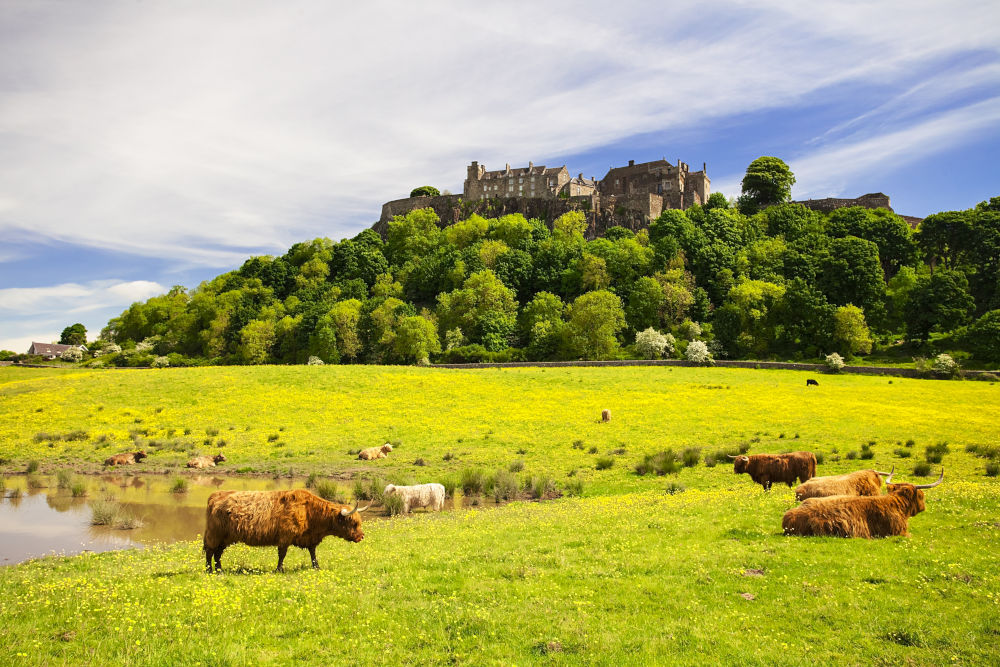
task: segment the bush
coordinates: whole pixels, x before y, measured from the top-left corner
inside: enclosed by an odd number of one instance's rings
[[[314,366],[325,365],[325,362],[317,356],[309,356],[307,361],[307,365]]]
[[[845,455],[848,460],[853,460],[857,459],[859,455],[857,451],[850,451]]]
[[[935,445],[925,447],[925,458],[928,463],[937,464],[941,463],[944,454],[949,453],[949,448],[947,442],[942,442]]]
[[[62,354],[60,358],[64,361],[75,363],[83,360],[83,351],[78,347],[71,347]]]
[[[673,336],[663,334],[657,331],[654,328],[650,327],[637,333],[635,337],[635,349],[639,356],[648,359],[658,359],[665,355],[669,355],[673,354],[674,348],[674,341]]]
[[[869,460],[874,458],[875,453],[872,451],[870,442],[861,446],[860,458],[864,460]]]
[[[566,482],[564,486],[564,494],[571,497],[577,497],[582,496],[584,483],[580,480],[571,480],[573,481]]]
[[[702,365],[712,365],[713,361],[712,356],[708,349],[707,345],[702,341],[693,341],[686,346],[685,355],[688,361]]]
[[[663,475],[677,473],[680,468],[677,461],[677,456],[674,451],[669,449],[659,453],[647,455],[638,463],[635,466],[636,473],[640,475],[645,475],[650,473],[654,473],[661,476]]]
[[[609,456],[610,457],[599,457],[596,461],[595,466],[597,470],[603,470],[610,469],[614,465],[615,459]]]
[[[893,451],[895,455],[900,458],[908,458],[912,456],[912,452],[904,448],[898,448]]]
[[[822,465],[825,461],[825,453],[823,452],[815,452],[815,454],[817,465]]]
[[[914,447],[916,441],[912,439],[908,439],[905,444],[905,447],[910,448]]]
[[[70,490],[73,497],[83,497],[87,495],[87,488],[84,482],[77,481],[73,483]]]
[[[913,475],[919,477],[925,477],[929,476],[931,471],[931,467],[929,463],[921,462],[914,464]]]
[[[170,366],[170,359],[166,356],[156,356],[150,365],[154,368],[162,368]]]
[[[547,476],[534,476],[526,480],[525,489],[533,499],[542,499],[549,495],[555,494],[556,486],[554,480]]]
[[[714,454],[709,453],[704,456],[704,462],[706,467],[715,467],[718,462]]]
[[[688,341],[693,341],[702,335],[702,328],[700,324],[689,319],[685,319],[678,327],[678,334],[684,339]]]
[[[461,472],[459,481],[459,485],[465,495],[476,495],[481,493],[485,484],[485,476],[481,470],[468,468]]]
[[[520,472],[524,469],[525,465],[524,461],[520,460],[516,460],[509,465],[508,469],[511,473],[515,473]]]
[[[676,482],[671,481],[666,487],[665,490],[666,494],[672,495],[683,492],[687,489],[683,484]]]
[[[504,470],[498,470],[495,474],[493,480],[493,497],[496,502],[507,501],[515,499],[517,495],[518,487],[517,477],[511,472]]]
[[[403,497],[397,494],[393,494],[383,498],[383,505],[389,516],[394,516],[402,514],[404,506]]]
[[[959,369],[959,365],[950,355],[942,353],[936,356],[931,363],[930,370],[936,376],[942,378],[951,378],[957,375]]]
[[[699,461],[701,449],[699,448],[686,448],[682,453],[682,462],[685,467],[695,467]]]
[[[57,488],[62,489],[67,489],[71,487],[72,483],[72,473],[67,470],[59,470],[57,474]]]
[[[188,482],[185,478],[177,477],[172,482],[169,489],[171,493],[184,493],[188,491]]]
[[[413,466],[425,466],[426,464],[425,460],[421,457],[419,457],[414,460]]]
[[[993,461],[991,461],[986,464],[985,468],[985,472],[986,476],[993,477],[1000,475],[1000,463]]]
[[[449,461],[456,457],[455,456],[452,452],[447,452],[443,455],[442,459],[445,461]]]
[[[834,352],[825,357],[825,362],[828,369],[832,372],[840,372],[846,365],[845,361],[838,353]]]
[[[91,524],[96,525],[104,525],[119,529],[132,529],[141,526],[141,522],[126,510],[113,498],[94,499],[90,504],[92,513]]]
[[[442,481],[442,484],[445,488],[446,497],[450,498],[454,497],[454,492],[458,485],[457,480],[453,477],[449,477]]]
[[[321,498],[328,501],[346,504],[347,500],[346,495],[337,483],[327,480],[318,480],[316,483],[315,493]]]
[[[28,462],[26,470],[27,474],[31,474],[37,472],[40,464],[37,460],[32,460]]]

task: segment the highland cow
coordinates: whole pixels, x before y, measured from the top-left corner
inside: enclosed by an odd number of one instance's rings
[[[819,386],[818,381],[814,379],[808,378],[806,381],[806,386]]]
[[[772,455],[766,454],[731,456],[734,460],[734,473],[739,474],[748,473],[753,481],[763,486],[765,491],[769,491],[773,483],[786,483],[790,488],[797,480],[804,482],[815,476],[817,462],[814,454],[810,452],[792,452],[792,453]]]
[[[445,487],[437,482],[410,486],[398,486],[390,484],[385,487],[383,496],[399,495],[403,501],[402,513],[407,514],[412,508],[425,507],[433,511],[443,510],[445,498]]]
[[[195,457],[189,460],[186,465],[187,468],[195,468],[200,469],[210,467],[214,467],[219,463],[226,461],[226,457],[220,453],[214,457],[204,456]]]
[[[368,448],[360,451],[358,458],[362,460],[371,460],[385,458],[393,449],[392,444],[387,443],[379,447]]]
[[[782,524],[785,534],[800,536],[866,537],[909,536],[908,519],[926,509],[923,490],[937,486],[943,479],[943,469],[937,482],[921,485],[915,485],[904,483],[890,484],[891,475],[886,481],[888,493],[880,496],[837,496],[825,498],[810,498],[784,514]]]
[[[319,569],[315,548],[327,535],[334,535],[352,542],[360,542],[363,538],[360,513],[367,510],[367,506],[359,510],[356,502],[353,508],[324,500],[304,489],[274,491],[219,491],[210,495],[207,505],[205,532],[203,542],[207,571],[212,573],[212,558],[214,557],[216,572],[221,572],[221,556],[226,547],[235,543],[242,543],[252,546],[276,546],[278,550],[277,572],[283,572],[283,561],[290,545],[309,550],[313,568]]]
[[[882,476],[890,476],[894,470],[894,466],[890,473],[886,473],[873,470],[862,470],[840,475],[815,477],[798,486],[795,491],[796,497],[800,501],[810,498],[840,495],[853,496],[877,496],[881,494]]]
[[[137,452],[122,453],[114,455],[105,459],[104,464],[106,466],[131,465],[137,463],[148,456],[145,451],[135,451]]]
[[[606,409],[602,410],[601,418],[602,422],[609,422],[611,419],[611,412],[609,409]]]

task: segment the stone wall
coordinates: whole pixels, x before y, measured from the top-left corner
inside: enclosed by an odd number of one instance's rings
[[[819,212],[828,213],[840,208],[858,206],[866,208],[882,208],[892,211],[890,204],[890,198],[886,195],[882,193],[869,193],[853,199],[841,198],[837,198],[813,199],[793,202]]]

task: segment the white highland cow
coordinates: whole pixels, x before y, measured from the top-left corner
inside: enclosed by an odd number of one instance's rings
[[[445,489],[443,485],[438,483],[429,483],[411,486],[398,486],[390,484],[385,487],[383,495],[386,497],[394,495],[402,497],[403,503],[402,513],[407,514],[412,508],[424,507],[434,511],[439,511],[443,509],[445,500]]]

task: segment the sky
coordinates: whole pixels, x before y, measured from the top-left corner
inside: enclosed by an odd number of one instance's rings
[[[795,173],[794,199],[886,192],[898,213],[923,217],[935,211],[966,209],[1000,192],[1000,2],[803,2],[778,0],[562,4],[434,2],[104,1],[0,0],[0,348],[24,353],[32,341],[53,342],[70,323],[83,322],[92,336],[130,304],[181,285],[191,288],[255,255],[280,254],[298,240],[351,237],[378,220],[381,204],[426,184],[460,193],[468,164],[474,159],[492,169],[535,162],[601,178],[611,166],[663,158],[708,168],[712,190],[736,197],[746,165],[761,155],[781,156]]]

